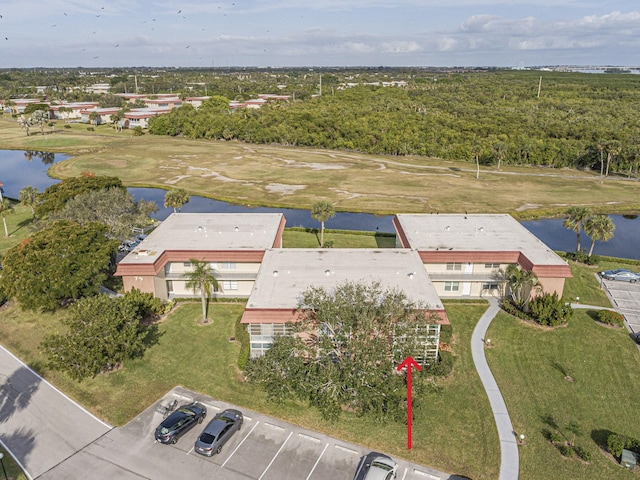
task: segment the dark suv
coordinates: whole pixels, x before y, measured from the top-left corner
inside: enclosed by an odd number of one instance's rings
[[[206,416],[207,411],[205,406],[197,402],[195,402],[180,407],[169,416],[156,428],[155,435],[155,439],[160,442],[166,444],[170,443],[175,444],[181,436],[193,428],[196,424],[200,424]]]

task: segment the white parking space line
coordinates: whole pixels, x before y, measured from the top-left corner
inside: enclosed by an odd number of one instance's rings
[[[187,453],[186,451],[186,455],[190,455],[193,450],[194,450],[194,445]]]
[[[194,398],[190,397],[180,394],[176,393],[175,396],[189,402],[191,402],[194,400],[192,399]]]
[[[357,451],[340,445],[336,444],[335,447],[336,448],[348,453],[357,454],[359,453]]]
[[[222,463],[221,468],[223,468],[226,464],[232,457],[240,447],[251,434],[253,432],[260,422],[261,421],[257,421],[255,424],[247,434],[241,441],[237,446],[231,453],[227,459]]]
[[[273,457],[271,461],[258,479],[258,480],[262,480],[262,479],[276,459],[281,452],[284,448],[290,438],[293,434],[293,432],[290,432],[287,438]],[[280,428],[282,427],[277,427]]]
[[[405,480],[407,473],[408,469],[406,468],[405,467],[404,472],[402,478],[402,480]]]
[[[414,469],[414,473],[416,474],[432,480],[440,480],[440,477],[429,474],[430,473],[423,472],[419,470]]]
[[[321,441],[321,440],[315,437],[302,433],[298,433],[298,436],[305,439],[313,442],[320,443]]]
[[[220,411],[221,409],[222,408],[215,405],[208,403],[204,402],[200,402],[207,407],[217,411]]]
[[[319,463],[322,457],[327,449],[329,444],[327,443],[324,448],[320,455],[313,466],[311,470],[306,478],[306,480],[309,480],[311,477],[315,469]]]
[[[265,422],[265,425],[277,430],[282,431],[286,430],[284,428],[271,423]]]

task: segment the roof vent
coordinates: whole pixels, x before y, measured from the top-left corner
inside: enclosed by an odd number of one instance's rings
[[[278,276],[278,270],[274,270],[273,272],[273,276],[276,277]]]
[[[327,276],[331,275],[332,271],[330,269],[326,269],[328,270],[324,270],[326,271],[324,272],[326,276]]]
[[[479,227],[479,229],[477,229],[481,232],[484,232],[484,228],[483,227]]]
[[[446,231],[450,231],[450,226],[446,226],[445,229]]]
[[[408,275],[409,278],[412,279],[413,279],[413,278],[415,274],[414,272],[409,272]]]
[[[234,231],[238,232],[239,231],[239,227],[236,226],[234,229]]]

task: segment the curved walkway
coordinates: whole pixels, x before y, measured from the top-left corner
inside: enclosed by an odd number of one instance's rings
[[[517,441],[505,403],[497,384],[489,368],[485,354],[485,335],[491,322],[500,310],[497,298],[488,298],[490,306],[477,323],[472,335],[471,345],[473,360],[490,402],[498,432],[501,453],[500,480],[517,480],[519,472],[519,455]]]

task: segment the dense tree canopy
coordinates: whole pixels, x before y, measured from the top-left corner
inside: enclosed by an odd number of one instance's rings
[[[99,190],[90,190],[75,196],[66,202],[63,208],[49,214],[49,220],[53,221],[60,220],[69,220],[85,225],[95,222],[103,224],[108,227],[108,236],[122,241],[131,236],[133,226],[146,226],[149,222],[149,215],[158,210],[155,202],[141,200],[137,202],[127,190],[119,187],[112,187]]]
[[[24,309],[39,310],[55,310],[69,301],[97,294],[102,283],[108,277],[112,258],[119,242],[106,238],[107,227],[97,223],[83,225],[73,222],[59,221],[36,233],[8,251],[4,257],[0,288],[7,298],[16,298]]]
[[[124,189],[121,181],[118,177],[87,175],[83,175],[78,177],[70,177],[48,187],[44,191],[39,197],[39,202],[36,206],[35,211],[36,218],[44,218],[50,213],[62,209],[69,200],[76,196],[89,191],[115,187]]]
[[[400,420],[406,419],[406,391],[405,376],[396,374],[396,367],[408,355],[413,355],[424,347],[419,332],[436,321],[423,306],[415,305],[400,291],[383,289],[379,283],[355,283],[347,282],[330,291],[312,286],[302,293],[300,321],[290,326],[298,335],[277,337],[272,347],[261,357],[248,364],[247,374],[250,379],[264,387],[271,398],[281,401],[291,398],[303,399],[319,409],[325,418],[336,419],[342,409]],[[418,391],[423,388],[423,375],[418,375],[413,385]]]
[[[62,322],[66,329],[65,334],[56,333],[47,337],[43,343],[44,350],[49,359],[50,366],[55,369],[65,371],[74,379],[81,380],[119,368],[125,360],[142,355],[147,345],[151,343],[157,338],[155,325],[143,326],[141,322],[145,312],[143,307],[150,304],[148,300],[138,301],[145,295],[152,295],[135,293],[113,298],[105,294],[84,298],[75,303],[70,309],[69,315]]]
[[[487,73],[414,75],[404,88],[363,85],[341,90],[305,101],[269,104],[256,111],[180,108],[168,115],[152,119],[150,131],[157,134],[182,135],[193,138],[236,139],[253,143],[271,143],[354,150],[372,153],[398,155],[418,155],[474,161],[484,164],[522,164],[552,167],[587,167],[597,169],[604,163],[613,172],[637,173],[640,162],[640,121],[633,107],[640,99],[639,80],[627,75],[592,75],[545,72],[541,96],[537,97],[539,72],[493,72]]]

